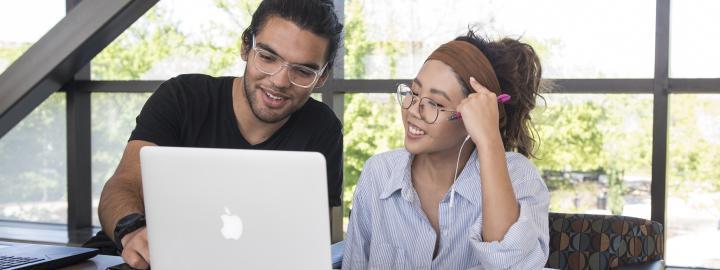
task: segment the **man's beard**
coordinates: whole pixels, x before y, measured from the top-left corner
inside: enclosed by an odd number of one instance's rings
[[[267,113],[263,113],[263,110],[258,108],[257,107],[261,101],[257,100],[255,94],[261,89],[254,89],[251,92],[249,85],[248,86],[247,65],[244,72],[243,85],[243,90],[245,94],[249,106],[252,112],[256,118],[265,123],[271,124],[280,122],[287,118],[293,113],[302,107],[302,105],[295,108],[290,108],[287,113],[275,115]],[[301,103],[304,104],[305,102]]]

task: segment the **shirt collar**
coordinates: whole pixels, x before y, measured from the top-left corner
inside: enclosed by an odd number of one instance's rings
[[[392,170],[388,184],[384,188],[379,198],[382,199],[386,199],[398,190],[408,190],[407,188],[412,186],[411,182],[410,175],[412,160],[412,155],[404,149],[402,151],[402,156],[397,160],[396,167]],[[405,194],[406,191],[401,192]]]
[[[388,183],[384,188],[379,198],[385,200],[399,190],[401,191],[401,195],[407,200],[412,202],[414,197],[414,190],[411,179],[411,167],[413,156],[408,152],[403,149],[403,156],[396,162],[397,166],[392,171]],[[470,157],[453,185],[457,194],[461,196],[478,207],[481,203],[481,194],[479,174],[479,166],[477,156],[477,151],[473,150]]]

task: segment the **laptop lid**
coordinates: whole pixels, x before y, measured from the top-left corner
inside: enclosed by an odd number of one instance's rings
[[[143,147],[140,154],[151,263],[153,269],[329,269],[331,264],[330,253],[330,237],[325,160],[321,153],[307,152],[161,147]]]
[[[99,253],[99,250],[92,248],[85,248],[35,244],[6,242],[0,241],[0,269],[6,270],[27,269],[55,269],[61,267],[72,265],[93,257]]]

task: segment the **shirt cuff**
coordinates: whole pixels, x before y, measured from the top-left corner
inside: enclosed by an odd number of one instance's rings
[[[538,229],[533,223],[533,214],[529,207],[520,204],[520,213],[518,219],[508,230],[500,241],[484,242],[482,238],[482,217],[478,218],[471,228],[470,236],[471,242],[475,249],[479,252],[482,264],[492,269],[505,269],[510,268],[522,261],[529,260],[528,255],[538,252],[534,249],[540,249],[539,242]],[[538,267],[542,268],[542,264]]]

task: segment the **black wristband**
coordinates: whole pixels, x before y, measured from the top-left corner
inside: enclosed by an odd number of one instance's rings
[[[144,214],[140,213],[134,213],[126,216],[120,219],[116,225],[114,232],[114,240],[118,250],[122,251],[123,249],[122,243],[121,241],[124,236],[142,227],[146,226],[146,222]]]

